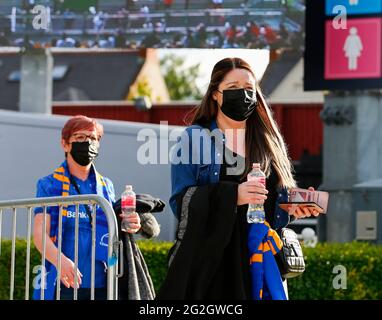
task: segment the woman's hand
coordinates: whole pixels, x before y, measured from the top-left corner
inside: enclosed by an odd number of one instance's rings
[[[309,217],[313,216],[316,217],[320,214],[320,212],[313,208],[305,207],[306,208],[297,207],[293,208],[293,205],[292,208],[287,212],[291,215],[292,215],[298,219]],[[310,191],[314,191],[316,190],[312,187],[309,187],[308,190]]]
[[[247,181],[242,183],[241,183],[238,188],[238,198],[237,203],[238,205],[251,204],[263,204],[264,202],[267,198],[266,194],[268,194],[268,192],[265,188],[263,184],[262,184],[258,181]]]
[[[124,215],[125,214],[120,214],[121,219],[126,219],[129,225],[129,228],[127,232],[133,234],[138,232],[141,227],[141,222],[138,213],[135,212],[130,214]]]
[[[71,288],[69,287],[75,288],[75,266],[74,262],[65,256],[63,255],[61,259],[61,280],[66,287]],[[77,269],[77,277],[78,283],[77,287],[78,289],[81,285],[82,281],[82,274],[78,268]]]

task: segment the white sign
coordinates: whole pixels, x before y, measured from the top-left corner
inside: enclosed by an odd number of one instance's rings
[[[345,55],[348,59],[348,70],[357,70],[358,68],[358,58],[362,55],[363,45],[360,37],[358,34],[358,29],[355,27],[350,28],[350,29],[348,37],[346,39],[343,49],[345,51]]]

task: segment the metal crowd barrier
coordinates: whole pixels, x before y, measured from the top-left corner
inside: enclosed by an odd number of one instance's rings
[[[118,300],[118,277],[122,276],[123,268],[123,259],[119,259],[119,254],[122,244],[118,239],[117,221],[111,204],[105,199],[97,195],[76,195],[78,196],[55,197],[0,201],[0,256],[1,254],[2,226],[2,219],[7,210],[11,210],[12,218],[12,233],[10,283],[10,301],[14,298],[15,263],[16,243],[17,209],[23,208],[27,209],[27,245],[26,260],[25,283],[25,300],[29,300],[30,280],[30,261],[32,217],[34,207],[43,207],[42,243],[41,276],[41,300],[44,300],[45,276],[46,246],[46,216],[48,207],[59,207],[58,242],[58,257],[57,274],[56,299],[60,301],[60,293],[61,265],[62,241],[62,216],[64,206],[75,205],[75,255],[74,259],[75,269],[78,270],[78,243],[79,221],[79,204],[86,204],[92,206],[92,230],[91,263],[91,300],[94,300],[95,294],[95,265],[96,205],[100,206],[107,218],[109,236],[108,237],[108,261],[115,261],[117,258],[117,262],[107,267],[107,300]],[[74,291],[74,300],[77,300],[78,290],[76,285]],[[121,274],[118,273],[118,266],[120,263]],[[75,283],[77,283],[77,272],[75,272]]]

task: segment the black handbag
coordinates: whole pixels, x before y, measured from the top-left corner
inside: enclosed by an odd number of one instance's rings
[[[296,234],[292,229],[286,228],[282,228],[279,233],[280,238],[283,242],[283,246],[276,256],[276,260],[281,274],[284,279],[293,278],[298,276],[302,274],[305,270],[305,265],[303,253],[302,248]]]

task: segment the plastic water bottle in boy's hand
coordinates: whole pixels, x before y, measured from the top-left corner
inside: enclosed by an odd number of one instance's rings
[[[265,221],[265,216],[264,205],[262,204],[249,204],[247,214],[247,222],[250,223],[264,223]],[[266,184],[266,178],[265,174],[261,171],[260,164],[258,163],[253,163],[253,167],[252,171],[248,174],[247,179],[249,181],[258,181],[264,185],[265,188]]]
[[[127,233],[130,228],[129,227],[129,222],[127,221],[127,217],[131,214],[135,213],[136,211],[136,194],[135,194],[131,185],[127,185],[125,190],[122,194],[121,197],[121,209],[122,213],[121,230]]]

